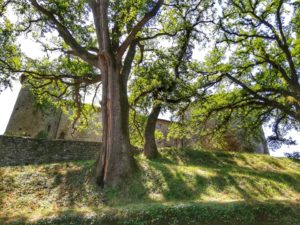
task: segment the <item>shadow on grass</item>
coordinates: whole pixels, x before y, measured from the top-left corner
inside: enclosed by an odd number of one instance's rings
[[[155,170],[160,172],[164,178],[164,181],[167,186],[166,188],[162,190],[162,194],[167,201],[172,200],[192,200],[196,198],[201,194],[205,192],[209,184],[209,180],[205,177],[197,174],[192,177],[191,178],[192,174],[184,173],[177,171],[173,171],[168,168],[165,164],[159,163],[151,163],[150,161],[150,166],[154,168]]]
[[[295,194],[300,192],[300,174],[294,173],[279,172],[282,166],[279,162],[266,158],[272,166],[279,170],[263,170],[253,168],[246,158],[242,154],[235,155],[234,153],[214,152],[208,152],[193,150],[185,150],[185,153],[178,150],[171,155],[169,151],[166,157],[164,154],[156,160],[148,161],[149,170],[161,174],[164,180],[157,184],[157,188],[160,189],[165,200],[177,201],[178,200],[194,200],[201,199],[201,195],[207,194],[208,188],[213,188],[215,192],[237,191],[239,196],[243,199],[248,200],[270,199],[275,196],[279,197],[292,198],[286,190],[290,190]],[[211,172],[215,175],[209,176],[204,176],[193,171],[192,175],[187,171],[179,171],[178,163],[186,167],[188,171],[188,166],[193,166],[207,172]],[[160,183],[166,183],[166,187],[161,187]],[[243,163],[241,164],[236,163],[236,158]]]
[[[64,163],[65,167],[62,171],[59,165],[53,168],[49,167],[46,167],[44,172],[46,173],[48,177],[52,179],[50,190],[54,190],[55,197],[53,200],[57,205],[59,207],[66,207],[71,209],[74,207],[91,206],[95,207],[102,203],[103,193],[100,188],[96,184],[94,180],[94,176],[93,172],[94,162],[92,161],[86,161],[82,162],[78,162],[74,164]]]

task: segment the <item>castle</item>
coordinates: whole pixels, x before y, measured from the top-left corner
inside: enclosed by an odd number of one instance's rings
[[[72,140],[92,142],[101,142],[102,138],[101,127],[101,110],[99,107],[89,118],[89,125],[87,129],[75,130],[72,127],[72,123],[66,114],[61,110],[51,107],[42,110],[37,107],[35,102],[35,98],[31,92],[29,87],[23,85],[20,91],[4,135],[36,138],[52,140],[62,139],[65,140]],[[232,150],[242,152],[252,152],[264,154],[268,154],[269,152],[263,132],[261,130],[261,137],[251,140],[251,143],[244,141],[246,140],[241,131],[235,133],[228,131],[225,138],[228,147],[224,147],[220,150]],[[158,147],[184,147],[193,146],[196,142],[201,143],[201,147],[208,149],[213,149],[215,148],[210,137],[194,137],[190,140],[167,139],[168,130],[171,123],[171,121],[160,119],[158,119],[156,126],[159,131],[163,134],[164,138],[161,140],[157,141]]]

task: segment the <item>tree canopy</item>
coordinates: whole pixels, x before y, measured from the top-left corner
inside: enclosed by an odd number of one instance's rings
[[[264,1],[252,0],[246,1],[236,0],[222,1],[220,18],[216,25],[216,45],[207,58],[204,73],[208,80],[214,80],[219,79],[219,83],[215,87],[215,91],[206,100],[204,105],[209,113],[216,112],[222,112],[225,119],[237,113],[243,116],[250,126],[261,126],[261,124],[271,122],[273,127],[274,135],[270,138],[271,142],[277,140],[289,143],[293,141],[284,138],[285,130],[293,128],[298,130],[300,118],[299,104],[300,100],[299,57],[299,1]],[[195,70],[203,70],[203,67]]]

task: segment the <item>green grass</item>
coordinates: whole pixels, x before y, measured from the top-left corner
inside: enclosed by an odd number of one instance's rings
[[[188,149],[162,149],[160,158],[152,161],[147,160],[141,155],[136,157],[138,164],[139,172],[128,179],[126,184],[118,188],[101,190],[95,184],[93,178],[93,166],[94,162],[90,161],[11,167],[0,167],[0,224],[129,224],[188,224],[221,225],[226,224],[247,225],[300,225],[300,162],[289,159],[279,159],[263,155],[220,152],[211,152]]]

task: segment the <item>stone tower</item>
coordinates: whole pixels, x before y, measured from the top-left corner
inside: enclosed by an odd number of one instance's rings
[[[60,111],[51,107],[47,107],[44,109],[38,108],[33,95],[30,90],[30,87],[24,82],[20,82],[22,83],[22,87],[20,91],[5,132],[6,135],[21,136],[25,136],[29,137],[38,138],[55,139],[57,135],[57,132],[61,115]]]

